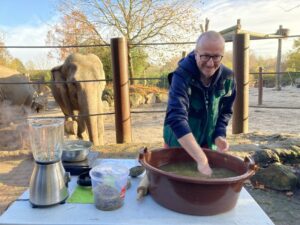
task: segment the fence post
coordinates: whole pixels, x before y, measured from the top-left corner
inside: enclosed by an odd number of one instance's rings
[[[235,34],[233,42],[233,68],[235,76],[237,87],[237,93],[236,98],[234,104],[233,112],[232,131],[233,134],[246,133],[248,132],[248,119],[249,97],[249,50],[250,36],[247,32],[243,34]]]
[[[258,105],[262,105],[263,91],[263,82],[262,71],[263,71],[262,67],[259,67],[259,71],[258,84]]]
[[[282,38],[279,38],[278,41],[277,59],[276,66],[276,73],[277,73],[276,75],[275,90],[280,91],[281,89],[281,73],[280,75],[281,69],[281,63],[282,47]],[[280,34],[283,32],[281,32],[282,28],[282,24],[281,26],[280,24],[279,29],[277,32]]]
[[[130,102],[129,100],[129,89],[128,68],[127,45],[127,40],[124,38],[112,38],[111,41],[112,66],[113,72],[113,78],[114,98],[115,116],[116,138],[116,143],[132,143],[131,126]]]

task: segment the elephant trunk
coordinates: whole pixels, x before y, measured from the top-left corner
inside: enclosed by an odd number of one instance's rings
[[[89,139],[93,144],[97,146],[103,144],[99,139],[99,132],[98,127],[97,116],[91,114],[98,114],[99,112],[98,104],[99,98],[96,96],[99,95],[98,91],[95,92],[90,90],[95,90],[95,88],[89,88],[83,93],[84,97],[85,98],[78,98],[83,100],[82,104],[84,105],[82,112],[85,115],[82,117],[83,121],[81,122],[85,123],[86,127],[88,131]],[[87,115],[92,115],[90,116],[85,116]]]

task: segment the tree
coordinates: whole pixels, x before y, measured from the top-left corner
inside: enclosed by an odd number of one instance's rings
[[[136,46],[142,43],[153,41],[171,41],[184,40],[194,34],[197,29],[195,26],[195,21],[198,17],[195,9],[199,9],[199,1],[193,0],[188,0],[184,1],[180,0],[117,0],[113,1],[109,0],[60,0],[60,10],[65,16],[70,15],[74,12],[77,12],[83,16],[74,18],[76,21],[93,28],[93,34],[98,35],[98,42],[108,43],[110,37],[115,36],[124,36],[128,42],[128,51],[129,73],[132,79],[134,75],[133,66],[132,51]],[[73,39],[79,35],[75,32]],[[65,44],[70,43],[65,41]]]
[[[134,61],[133,68],[133,69],[135,73],[138,77],[144,76],[143,71],[144,73],[145,67],[146,69],[149,65],[149,63],[147,61],[148,56],[146,52],[145,52],[143,48],[133,48],[131,52],[133,63]]]
[[[8,66],[8,67],[18,71],[22,73],[25,73],[26,71],[26,69],[22,62],[17,58],[12,59],[9,63]]]
[[[36,67],[33,61],[31,60],[27,61],[27,63],[25,65],[27,71],[33,71],[35,68]]]
[[[88,23],[87,18],[79,11],[72,11],[71,13],[63,16],[59,24],[54,25],[52,29],[48,31],[46,43],[48,44],[55,45],[72,45],[76,46],[83,45],[103,45],[104,43],[99,36],[93,24]],[[97,55],[102,61],[105,73],[107,79],[111,78],[112,72],[111,65],[111,61],[110,48],[103,46],[105,47],[97,47],[81,48],[77,47],[69,48],[60,48],[55,50],[58,54],[60,60],[64,60],[70,53],[80,53],[84,54],[89,53],[93,53]],[[48,56],[53,58],[55,54],[54,52],[49,52]]]
[[[161,73],[162,74],[169,73],[173,71],[177,68],[178,64],[179,60],[180,62],[181,57],[179,56],[175,56],[173,57],[162,66],[160,71]]]
[[[6,48],[2,48],[5,46],[4,41],[3,43],[1,36],[0,39],[0,48],[1,46],[0,51],[0,65],[6,66],[8,65],[12,58],[12,57]]]
[[[16,70],[20,72],[25,73],[26,70],[23,64],[19,59],[15,58],[13,58],[7,49],[8,48],[3,48],[5,47],[4,38],[4,34],[2,33],[0,33],[0,65]]]
[[[299,71],[300,71],[300,38],[299,38],[295,40],[293,45],[294,49],[287,54],[286,59],[285,66],[286,64],[286,69],[289,71],[294,71],[292,72]]]
[[[230,51],[226,51],[224,54],[222,61],[222,65],[223,64],[228,67],[228,68],[233,69],[233,53]]]
[[[79,11],[75,10],[70,12],[70,14],[63,15],[61,19],[61,23],[54,25],[51,30],[48,31],[47,38],[47,44],[73,45],[94,44],[101,44],[101,40],[98,37],[97,32],[92,24],[88,23],[86,16]],[[58,51],[60,59],[65,59],[71,52],[73,53],[80,52],[80,48],[75,47],[73,48],[60,48]],[[50,56],[54,56],[51,54],[50,52]]]

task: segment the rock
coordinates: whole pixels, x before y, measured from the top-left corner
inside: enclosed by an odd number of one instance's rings
[[[300,175],[298,175],[298,181],[297,186],[299,190],[300,188]]]
[[[276,190],[281,191],[288,191],[293,190],[297,187],[298,179],[296,175],[295,175],[290,167],[283,165],[280,163],[274,163],[268,167],[259,169],[256,173],[251,179],[251,182],[255,184],[262,184],[266,187]]]
[[[259,165],[261,167],[266,167],[270,164],[274,163],[275,162],[280,162],[280,159],[277,154],[273,151],[269,149],[265,149],[261,150],[255,151],[252,157],[254,159],[255,163]]]
[[[249,152],[247,153],[258,151],[262,149],[257,145],[255,144],[251,144],[251,143],[249,144],[231,144],[230,146],[230,150],[241,152]]]
[[[166,93],[160,93],[156,95],[156,103],[167,103],[168,101],[168,94]]]
[[[300,152],[295,149],[296,148],[292,149],[278,148],[277,148],[273,149],[273,150],[280,158],[282,162],[287,163],[292,163],[298,161],[300,157],[299,153]]]
[[[103,101],[107,101],[110,107],[111,106],[112,106],[114,100],[113,89],[111,88],[106,87],[103,91],[102,94],[102,99]]]
[[[296,152],[297,152],[298,156],[300,156],[300,144],[299,146],[295,145],[292,145],[291,148],[293,150]]]
[[[283,134],[274,134],[269,136],[269,140],[274,141],[282,141],[287,140],[287,136],[286,138]]]
[[[146,95],[146,104],[152,104],[156,103],[156,97],[154,93],[148,93],[150,94]]]
[[[144,97],[141,94],[137,93],[131,93],[129,99],[130,97],[130,106],[132,107],[136,107],[140,105],[145,103]]]

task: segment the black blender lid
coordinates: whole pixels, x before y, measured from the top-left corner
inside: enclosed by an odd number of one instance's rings
[[[86,171],[82,173],[78,176],[77,183],[78,185],[83,186],[91,186],[91,178],[89,174],[89,170],[87,171]]]

